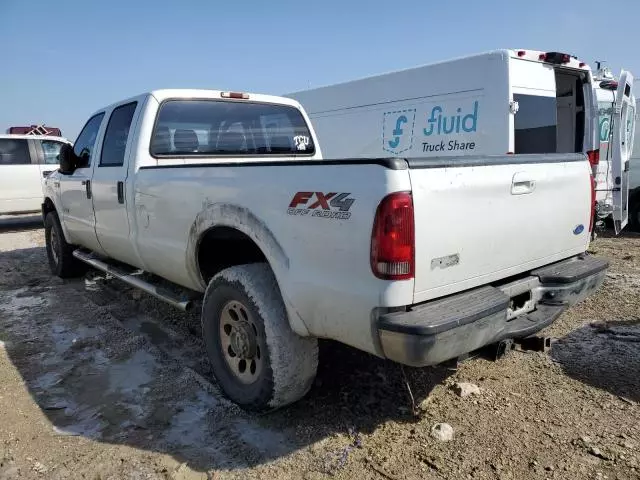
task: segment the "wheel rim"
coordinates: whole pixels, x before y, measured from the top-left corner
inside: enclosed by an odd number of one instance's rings
[[[58,257],[59,239],[55,229],[52,228],[50,231],[50,237],[51,253],[52,259],[57,266],[58,263]]]
[[[220,316],[219,328],[220,342],[225,360],[230,370],[237,379],[244,384],[254,383],[259,377],[264,365],[264,353],[260,349],[258,329],[250,312],[243,304],[237,301],[230,301],[223,306]]]

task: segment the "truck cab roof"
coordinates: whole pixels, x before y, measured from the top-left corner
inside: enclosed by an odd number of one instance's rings
[[[117,106],[140,100],[149,96],[155,98],[160,104],[164,101],[172,99],[227,100],[232,100],[274,104],[291,106],[298,109],[302,109],[300,103],[293,99],[278,96],[261,94],[247,92],[229,91],[206,89],[158,89],[143,93],[112,104],[104,107],[94,112],[94,115]]]
[[[159,89],[148,93],[161,102],[168,99],[174,98],[213,99],[225,100],[229,99],[246,100],[257,102],[280,104],[293,106],[299,108],[299,103],[292,99],[283,97],[247,92],[228,91],[204,89]],[[238,94],[235,96],[231,95]]]

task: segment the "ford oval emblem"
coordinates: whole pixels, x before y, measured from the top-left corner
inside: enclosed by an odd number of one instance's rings
[[[574,235],[578,235],[582,233],[584,230],[584,225],[580,224],[574,228],[573,233]]]

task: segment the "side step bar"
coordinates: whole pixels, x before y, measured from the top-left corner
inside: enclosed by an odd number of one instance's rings
[[[91,254],[78,249],[73,251],[73,256],[87,264],[99,270],[114,276],[124,282],[149,294],[183,311],[189,311],[193,306],[193,301],[188,299],[181,298],[172,292],[168,291],[143,280],[117,267],[96,258]]]

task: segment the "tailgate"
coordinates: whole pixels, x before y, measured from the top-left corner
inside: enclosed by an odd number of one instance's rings
[[[415,280],[414,303],[420,302],[499,280],[584,252],[589,242],[591,184],[589,163],[583,154],[545,154],[541,155],[514,155],[436,159],[410,159],[409,163],[415,213]]]

